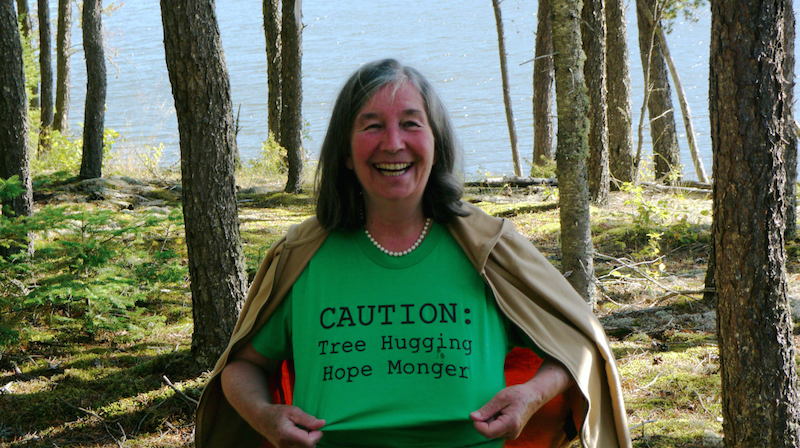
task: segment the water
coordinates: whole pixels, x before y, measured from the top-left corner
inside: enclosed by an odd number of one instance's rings
[[[476,178],[485,173],[514,174],[504,109],[494,15],[490,0],[419,0],[403,2],[353,0],[349,2],[306,0],[303,4],[303,112],[308,135],[303,144],[311,158],[315,158],[324,136],[334,96],[348,75],[362,63],[391,56],[420,70],[436,87],[451,112],[465,155],[465,171],[468,178]],[[164,55],[159,3],[154,0],[134,0],[118,4],[110,15],[103,16],[109,65],[106,125],[123,135],[115,147],[119,152],[137,153],[150,146],[163,145],[166,164],[179,160],[178,131]],[[238,148],[244,160],[253,156],[267,136],[267,108],[266,61],[261,2],[256,0],[217,0],[216,7],[231,83],[234,112],[239,111]],[[522,64],[534,57],[537,3],[518,0],[507,0],[502,3],[513,107],[522,158],[530,159],[532,151],[532,64]],[[707,173],[711,172],[711,148],[707,98],[710,11],[701,11],[698,22],[678,21],[667,39],[686,91],[693,118],[699,148]],[[81,29],[74,26],[70,123],[77,130],[83,120],[85,89],[85,66],[81,46]],[[629,7],[628,22],[633,98],[634,125],[638,125],[643,93],[635,14]],[[696,178],[682,123],[678,117],[679,142],[685,178]],[[649,134],[646,130],[645,151],[649,151]],[[51,1],[51,17],[55,17],[55,1]]]

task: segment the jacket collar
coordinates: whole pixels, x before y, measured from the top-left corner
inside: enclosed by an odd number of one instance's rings
[[[489,256],[499,240],[509,229],[510,224],[504,219],[490,216],[473,204],[462,201],[462,207],[470,213],[468,216],[456,219],[448,226],[453,236],[462,247],[478,272],[483,273]]]

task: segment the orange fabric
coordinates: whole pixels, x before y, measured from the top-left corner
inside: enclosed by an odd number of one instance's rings
[[[505,442],[506,447],[544,448],[563,446],[567,441],[566,435],[564,431],[565,423],[569,417],[570,407],[565,393],[554,398],[533,415],[519,437]],[[524,383],[531,379],[542,363],[542,359],[529,349],[516,347],[506,358],[505,367],[506,382],[508,386]]]
[[[533,415],[518,439],[506,441],[505,446],[519,448],[545,448],[562,447],[568,440],[564,428],[570,413],[570,400],[565,393],[554,398]],[[507,386],[519,384],[526,382],[533,377],[543,360],[530,349],[516,347],[508,354],[504,365]],[[292,360],[283,362],[282,368],[277,370],[270,379],[270,384],[281,385],[270,388],[274,403],[286,404],[291,405],[294,382],[294,368]],[[267,448],[273,446],[265,441],[263,446]],[[576,419],[576,428],[580,426]]]

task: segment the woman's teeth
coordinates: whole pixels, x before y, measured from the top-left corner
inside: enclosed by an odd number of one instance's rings
[[[412,165],[412,163],[381,163],[373,165],[384,175],[392,177],[399,176],[407,172]]]

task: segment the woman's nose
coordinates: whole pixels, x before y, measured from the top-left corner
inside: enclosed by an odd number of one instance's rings
[[[385,131],[382,141],[381,149],[390,152],[396,152],[403,148],[404,144],[402,139],[402,135],[401,131],[398,126],[388,126]]]

